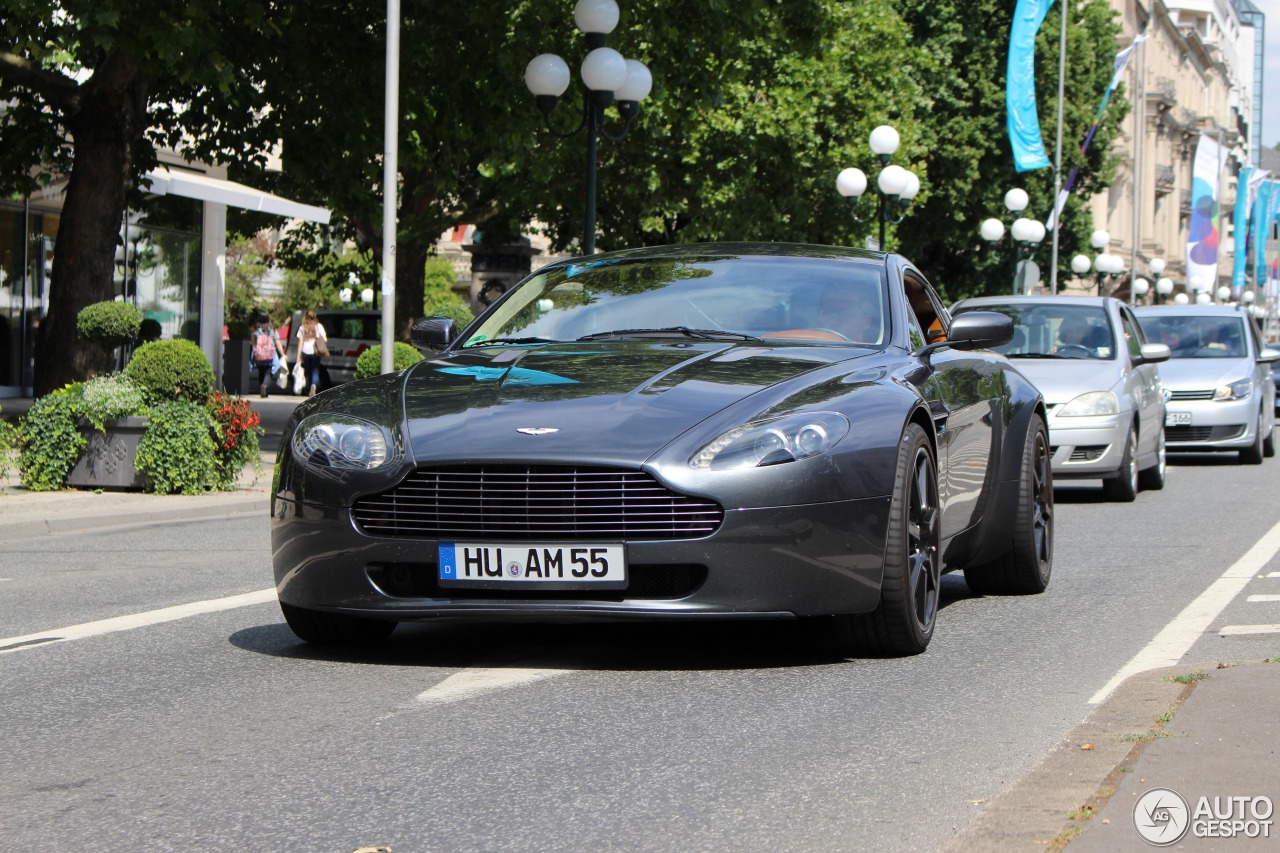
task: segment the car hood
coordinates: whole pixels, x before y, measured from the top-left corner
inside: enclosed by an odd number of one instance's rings
[[[1168,390],[1179,391],[1207,390],[1253,376],[1253,360],[1240,358],[1196,358],[1170,359],[1159,365],[1162,383]]]
[[[1041,393],[1047,405],[1065,404],[1080,395],[1088,392],[1111,390],[1119,379],[1120,365],[1117,360],[1108,361],[1088,359],[1024,359],[1016,358],[1010,359],[1017,368]]]
[[[519,459],[641,462],[697,423],[763,389],[830,364],[872,354],[872,350],[856,347],[775,346],[712,342],[659,342],[611,341],[470,349],[417,364],[406,377],[404,393],[406,436],[415,460]]]

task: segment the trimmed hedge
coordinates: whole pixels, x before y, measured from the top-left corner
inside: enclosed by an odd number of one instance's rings
[[[132,343],[137,339],[144,316],[141,310],[129,303],[114,301],[105,301],[92,304],[82,309],[77,315],[77,330],[80,336],[88,340],[93,341],[108,349]]]
[[[378,375],[381,371],[381,345],[375,345],[362,353],[356,361],[355,379],[367,378]],[[399,371],[410,367],[423,360],[423,356],[417,349],[410,345],[402,342],[395,342],[393,350],[393,364],[394,370]]]
[[[180,400],[203,405],[209,398],[213,388],[214,378],[212,367],[200,347],[185,338],[148,342],[135,351],[126,368],[125,375],[139,387],[148,401],[154,404],[170,400]]]

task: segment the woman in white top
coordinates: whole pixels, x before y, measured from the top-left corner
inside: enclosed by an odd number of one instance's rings
[[[300,358],[308,379],[308,397],[316,394],[320,377],[321,356],[317,351],[317,341],[328,341],[324,326],[318,322],[315,310],[307,310],[299,328],[297,338],[299,345]]]

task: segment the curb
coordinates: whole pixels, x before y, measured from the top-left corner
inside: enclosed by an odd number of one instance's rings
[[[99,530],[110,528],[120,530],[159,524],[227,519],[255,515],[266,517],[270,510],[270,496],[265,493],[253,493],[210,502],[203,501],[182,506],[160,507],[118,508],[101,512],[82,513],[68,512],[51,506],[47,513],[17,519],[0,521],[0,542],[10,542]],[[174,497],[162,496],[157,501],[173,501]]]
[[[1137,673],[1118,686],[1114,692],[1065,735],[1053,749],[1017,781],[990,800],[969,824],[938,850],[942,853],[1033,851],[1060,851],[1089,823],[1068,816],[1083,809],[1096,814],[1115,791],[1117,777],[1136,761],[1148,744],[1146,739],[1160,716],[1181,705],[1196,687],[1169,681],[1168,677],[1188,671],[1189,663]]]

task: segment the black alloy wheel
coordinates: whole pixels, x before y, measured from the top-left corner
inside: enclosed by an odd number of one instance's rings
[[[880,603],[876,610],[866,614],[838,615],[830,618],[830,636],[839,652],[844,655],[899,656],[919,654],[927,648],[933,634],[940,605],[941,571],[939,508],[936,463],[932,446],[926,431],[916,423],[909,423],[902,435],[889,515]]]
[[[1051,459],[1047,430],[1040,416],[1034,415],[1029,425],[1022,463],[1022,473],[1010,547],[1004,555],[989,563],[965,567],[964,572],[966,582],[973,591],[980,594],[1039,594],[1047,588],[1052,572],[1054,528],[1054,504]]]

